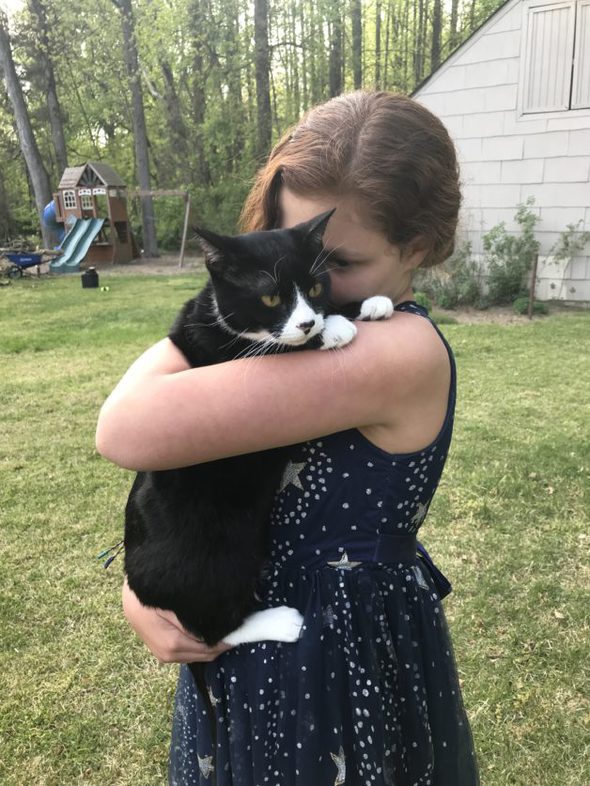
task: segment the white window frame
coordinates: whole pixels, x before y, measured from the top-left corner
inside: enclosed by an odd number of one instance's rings
[[[590,57],[590,36],[589,38],[588,47],[583,53],[576,51],[574,55],[574,62],[573,67],[571,109],[590,109],[590,103],[585,106],[581,103],[579,106],[575,104],[577,97],[576,89],[582,81],[582,75],[579,73],[583,63],[586,67],[587,74]],[[581,37],[581,33],[583,24],[590,26],[590,0],[578,0],[576,18],[576,50],[578,50],[578,44]],[[584,6],[586,9],[583,19],[581,10]]]
[[[79,189],[78,192],[80,198],[81,206],[82,210],[92,210],[94,206],[92,198],[92,190],[89,188],[85,188],[83,189]]]
[[[76,194],[76,191],[73,189],[69,189],[63,191],[63,198],[64,210],[77,209],[78,205]]]
[[[580,28],[578,10],[579,6],[587,4],[589,0],[526,0],[523,4],[520,56],[520,70],[518,92],[518,119],[523,121],[546,117],[557,118],[567,118],[574,112],[579,116],[590,115],[590,106],[573,106],[573,85],[577,74],[576,65],[577,60],[574,49],[578,44]],[[568,108],[562,108],[535,110],[525,110],[525,90],[530,62],[530,47],[529,43],[532,27],[530,23],[533,9],[556,7],[572,7],[574,12],[571,22],[572,27],[571,44],[571,56],[566,59],[569,76]]]

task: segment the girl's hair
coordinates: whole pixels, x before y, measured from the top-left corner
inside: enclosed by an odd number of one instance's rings
[[[452,253],[461,198],[458,167],[454,145],[442,122],[426,108],[408,97],[382,91],[355,91],[332,99],[308,111],[297,125],[285,134],[274,147],[266,164],[258,171],[254,185],[244,205],[240,220],[242,232],[275,228],[280,222],[278,197],[281,184],[302,197],[322,196],[353,197],[371,226],[384,233],[390,242],[402,246],[421,235],[430,249],[421,266],[429,267],[440,263]]]

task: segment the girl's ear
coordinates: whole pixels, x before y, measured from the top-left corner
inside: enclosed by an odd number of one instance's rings
[[[406,269],[415,269],[419,267],[429,252],[430,248],[425,238],[421,236],[417,236],[404,244],[401,250],[401,262]]]

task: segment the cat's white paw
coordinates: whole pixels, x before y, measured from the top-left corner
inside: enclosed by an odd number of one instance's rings
[[[239,628],[226,636],[223,641],[233,646],[244,643],[271,640],[286,642],[295,642],[299,637],[303,623],[303,617],[297,609],[284,606],[264,610],[250,615]]]
[[[365,299],[361,305],[359,320],[372,321],[386,319],[391,317],[394,311],[394,306],[392,300],[388,297],[379,295]]]
[[[344,346],[349,343],[356,336],[357,330],[356,326],[352,322],[341,315],[331,315],[325,318],[324,327],[321,335],[322,343],[320,349],[325,350]]]

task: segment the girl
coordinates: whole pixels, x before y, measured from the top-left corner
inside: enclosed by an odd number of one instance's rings
[[[389,296],[397,306],[392,320],[359,324],[356,339],[339,352],[302,351],[191,369],[168,338],[159,342],[133,364],[102,408],[96,437],[99,452],[121,466],[135,470],[166,469],[284,445],[293,445],[291,459],[277,495],[271,520],[270,570],[261,579],[261,595],[268,604],[296,606],[305,618],[302,636],[295,644],[270,643],[207,647],[185,631],[171,612],[143,607],[126,585],[122,600],[128,621],[158,659],[165,662],[209,661],[208,684],[217,715],[218,749],[213,757],[207,716],[187,666],[181,667],[176,699],[169,767],[170,783],[227,786],[474,786],[479,783],[471,734],[462,699],[441,598],[446,593],[445,580],[425,554],[416,557],[416,538],[438,483],[451,441],[457,376],[452,351],[425,311],[412,300],[412,273],[418,268],[439,264],[452,252],[460,199],[457,162],[453,145],[441,122],[413,99],[388,93],[360,91],[340,96],[312,110],[274,148],[243,207],[243,231],[292,226],[336,206],[323,238],[329,257],[332,300],[341,305],[378,294]]]

